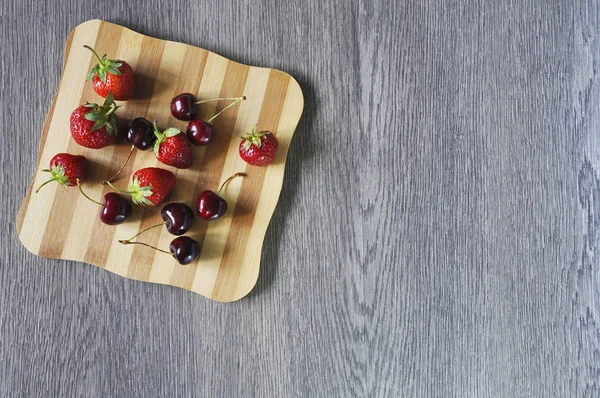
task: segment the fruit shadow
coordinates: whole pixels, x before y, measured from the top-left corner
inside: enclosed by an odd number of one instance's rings
[[[279,200],[266,233],[262,249],[260,269],[258,279],[254,288],[247,297],[251,300],[269,290],[275,280],[280,262],[279,250],[282,236],[287,225],[286,221],[297,197],[303,162],[305,165],[314,154],[310,143],[314,142],[314,120],[318,106],[317,99],[312,85],[306,76],[298,72],[291,75],[299,82],[304,98],[304,109],[300,120],[294,134],[288,151],[282,189],[280,195]]]
[[[136,90],[133,99],[136,100],[149,100],[153,96],[160,95],[169,86],[168,81],[159,79],[155,76],[151,76],[143,72],[135,72],[135,84]]]

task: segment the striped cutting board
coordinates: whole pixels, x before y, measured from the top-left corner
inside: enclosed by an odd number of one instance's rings
[[[288,147],[303,108],[303,97],[298,84],[290,75],[277,70],[242,65],[206,50],[184,44],[151,38],[106,21],[90,20],[76,27],[68,37],[61,81],[44,124],[35,175],[17,216],[17,228],[20,239],[27,249],[37,255],[85,262],[132,279],[181,287],[218,301],[227,302],[237,300],[249,293],[257,281],[263,240],[281,190]],[[95,150],[79,147],[71,138],[69,131],[70,112],[82,103],[102,101],[85,77],[96,62],[84,44],[94,47],[99,54],[127,61],[136,72],[136,97],[119,105],[118,116],[125,121],[141,116],[157,122],[163,128],[174,126],[185,131],[186,124],[173,118],[169,110],[170,99],[178,93],[193,92],[200,99],[246,95],[248,99],[225,112],[214,122],[218,134],[209,146],[193,148],[194,163],[190,169],[178,170],[159,163],[151,152],[136,151],[116,185],[124,189],[132,172],[142,167],[155,166],[167,168],[176,174],[177,184],[169,200],[185,202],[193,208],[198,194],[205,189],[216,190],[222,181],[236,172],[244,170],[249,176],[232,180],[221,193],[229,205],[228,215],[209,223],[199,218],[187,235],[197,240],[203,248],[199,260],[187,266],[179,265],[171,256],[137,245],[122,246],[117,240],[130,237],[140,230],[161,221],[159,208],[134,207],[132,219],[117,227],[104,225],[98,218],[99,207],[79,194],[76,188],[64,189],[56,184],[49,184],[36,194],[34,189],[48,178],[42,171],[57,152],[86,155],[91,164],[84,187],[90,196],[99,200],[109,191],[101,182],[115,172],[128,154],[130,146],[126,143]],[[273,131],[279,140],[279,149],[274,163],[265,169],[246,165],[238,156],[239,136],[248,131],[255,122],[260,129]],[[141,236],[139,240],[167,250],[173,237],[165,228],[155,228]],[[205,120],[228,104],[227,102],[201,104],[201,117]]]

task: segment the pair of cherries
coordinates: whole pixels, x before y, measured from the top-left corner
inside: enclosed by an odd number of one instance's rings
[[[196,259],[200,253],[200,247],[198,242],[186,236],[179,236],[186,233],[193,225],[195,220],[193,211],[190,207],[183,203],[171,203],[164,206],[161,211],[161,217],[164,221],[141,231],[129,239],[118,241],[123,244],[140,244],[154,249],[161,252],[173,255],[180,264],[185,265],[190,263]],[[208,220],[215,220],[223,216],[227,211],[227,201],[219,195],[224,186],[235,177],[244,176],[247,174],[239,172],[233,175],[224,181],[217,192],[218,193],[208,190],[203,191],[198,197],[196,205],[196,209],[201,218]],[[165,225],[168,232],[179,237],[174,239],[170,244],[170,252],[155,247],[142,242],[132,242],[132,240],[150,229],[158,227]]]
[[[212,140],[215,134],[215,127],[210,123],[221,114],[241,101],[246,100],[245,96],[230,98],[220,98],[198,101],[194,95],[190,93],[183,93],[174,97],[171,102],[170,107],[171,113],[176,119],[189,122],[186,130],[186,134],[190,143],[199,146],[205,146]],[[198,119],[199,111],[199,105],[208,102],[220,101],[221,100],[231,100],[233,102],[206,121]]]
[[[171,203],[164,206],[161,211],[161,217],[164,221],[141,231],[129,239],[118,241],[123,244],[137,244],[149,247],[161,252],[172,255],[176,259],[179,264],[185,265],[190,263],[196,259],[200,253],[200,247],[197,241],[187,236],[180,236],[188,232],[193,225],[195,220],[193,212],[190,207],[183,203]],[[166,251],[142,242],[131,241],[148,230],[158,227],[165,225],[168,232],[179,237],[171,241],[169,249],[171,251]]]

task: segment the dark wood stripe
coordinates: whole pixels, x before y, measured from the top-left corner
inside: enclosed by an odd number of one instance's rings
[[[256,212],[256,208],[261,192],[267,168],[250,166],[246,171],[248,175],[243,180],[240,192],[236,203],[219,270],[213,293],[212,298],[219,301],[229,301],[234,299],[235,289],[243,262],[250,233]],[[258,121],[261,130],[269,130],[275,134],[281,115],[286,97],[289,84],[289,75],[273,69],[270,74],[265,95],[268,100],[263,103]]]
[[[220,181],[225,163],[227,150],[232,137],[239,106],[235,106],[216,119],[214,124],[217,134],[208,147],[199,169],[202,170],[197,181],[190,206],[195,209],[195,201],[199,193],[207,189],[216,190]],[[235,97],[243,95],[249,70],[248,66],[228,61],[220,97]],[[196,273],[201,264],[197,261],[184,267],[178,267],[171,280],[172,284],[190,290]],[[193,228],[188,234],[202,246],[204,241],[209,221],[198,218]],[[217,107],[217,112],[224,108],[229,102],[220,102]]]
[[[40,142],[38,149],[37,161],[35,170],[40,170],[40,165],[41,155],[46,141],[51,121],[53,117],[59,91],[58,88],[52,101],[51,106],[45,119],[42,130]],[[20,234],[22,226],[32,193],[35,189],[34,185],[34,179],[33,177],[30,186],[18,213],[16,221],[17,233]],[[60,88],[62,84],[62,80],[64,77],[65,68],[67,63],[70,50],[75,31],[74,31],[68,36],[64,52],[63,61],[63,66],[61,78],[58,87]]]
[[[39,255],[46,257],[58,258],[62,253],[65,241],[72,222],[72,211],[74,207],[74,196],[66,196],[77,192],[66,192],[61,189],[57,189],[52,203],[51,216],[49,223],[46,227],[45,233],[40,246]],[[93,45],[97,52],[110,54],[115,52],[118,46],[122,28],[118,29],[101,22],[96,40]],[[96,96],[91,84],[87,81],[81,94],[79,103],[82,104],[91,98]],[[102,169],[101,167],[89,167],[87,181],[97,181]],[[81,147],[70,138],[67,150],[68,153],[80,153]],[[98,62],[92,57],[87,69],[81,71],[82,77]],[[87,51],[81,47],[80,51]],[[68,130],[65,134],[69,134]]]
[[[131,65],[136,75],[136,95],[137,99],[126,102],[123,108],[118,110],[121,124],[127,125],[131,119],[145,115],[148,111],[157,76],[159,72],[161,60],[165,45],[165,41],[144,37],[142,41],[140,54],[137,61]],[[104,224],[96,216],[90,241],[94,244],[89,244],[83,261],[105,268],[111,246],[114,242],[115,228]],[[112,176],[128,156],[131,147],[127,142],[116,146],[110,163],[103,170],[102,180]],[[121,186],[126,185],[132,170],[138,150],[134,150],[131,158],[119,177],[117,184]],[[134,213],[128,222],[137,222],[145,209],[134,208]],[[112,187],[104,186],[102,196],[112,191]],[[116,237],[120,239],[128,237]]]
[[[196,48],[188,47],[185,52],[184,58],[182,62],[182,66],[176,79],[176,84],[171,84],[174,82],[166,82],[170,88],[172,96],[188,91],[195,92],[198,88],[201,81],[208,52]],[[131,264],[128,273],[128,277],[143,280],[148,280],[150,275],[154,258],[157,254],[151,250],[142,246],[136,246],[133,251]],[[161,209],[151,208],[144,208],[142,216],[142,222],[140,225],[140,230],[146,228],[159,222],[160,218],[159,213]],[[159,240],[162,229],[157,228],[144,234],[139,240],[152,245],[157,245]],[[172,126],[184,127],[179,125],[174,118],[170,114],[169,105],[167,102],[164,106],[165,111],[160,115],[165,127]],[[173,196],[181,197],[182,188],[178,180]],[[177,177],[178,170],[173,168],[169,168]],[[166,256],[164,261],[171,261]],[[194,163],[192,167],[197,167]],[[162,208],[161,204],[158,208]]]

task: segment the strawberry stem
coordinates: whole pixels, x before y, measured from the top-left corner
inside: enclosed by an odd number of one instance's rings
[[[234,99],[236,100],[230,104],[223,109],[219,112],[213,116],[208,120],[207,119],[207,123],[210,123],[220,115],[228,109],[235,105],[241,101],[246,100],[246,97],[244,96]]]
[[[103,65],[103,61],[102,60],[95,51],[94,49],[87,45],[84,45],[84,49],[85,48],[89,50],[90,50],[97,59],[98,60],[100,65]]]
[[[106,112],[105,117],[107,118],[115,112],[118,107],[117,108],[116,103],[112,102],[108,111]]]
[[[247,176],[247,174],[242,172],[238,172],[226,179],[221,185],[219,189],[216,194],[219,195],[219,194],[225,185],[234,178],[237,177],[242,177]]]
[[[106,185],[111,182],[115,180],[117,176],[121,173],[125,166],[128,162],[135,148],[135,145],[132,145],[131,149],[125,161],[117,172],[117,173],[113,175],[110,179],[104,181],[102,185]]]
[[[89,197],[83,190],[81,186],[80,181],[81,180],[77,179],[77,185],[79,189],[83,196],[92,202],[97,204],[101,206],[103,206],[103,204]]]
[[[135,235],[128,239],[124,240],[119,240],[119,242],[123,244],[127,244],[132,243],[131,241],[143,233],[149,230],[166,224],[166,220],[162,222],[157,224],[149,227],[139,232]]]
[[[119,240],[120,243],[124,245],[132,244],[136,244],[145,246],[156,250],[163,253],[172,255],[172,253],[168,251],[166,251],[142,242],[132,242],[124,240]]]

